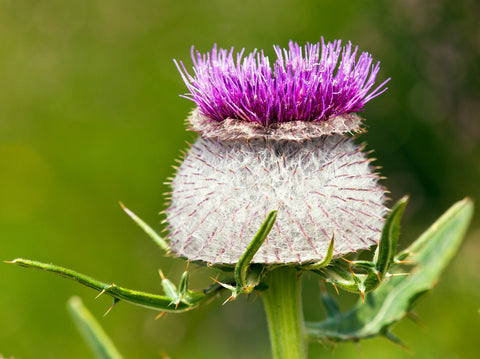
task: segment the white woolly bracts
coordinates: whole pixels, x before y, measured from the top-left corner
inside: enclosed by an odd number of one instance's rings
[[[275,122],[267,126],[257,123],[228,118],[222,121],[213,121],[201,113],[200,109],[196,108],[192,112],[191,116],[187,120],[188,129],[199,133],[200,137],[222,141],[263,139],[272,140],[284,140],[301,142],[306,140],[310,140],[327,135],[338,134],[351,134],[364,132],[362,125],[362,118],[354,113],[348,113],[333,117],[327,121],[309,122],[303,121]]]
[[[236,264],[249,243],[270,211],[278,210],[276,224],[255,256],[252,262],[269,264],[304,263],[321,260],[325,257],[331,237],[335,236],[334,256],[339,256],[367,248],[378,243],[387,210],[383,204],[385,191],[378,183],[378,178],[361,146],[355,145],[352,139],[337,134],[300,141],[256,137],[250,140],[239,139],[227,141],[215,140],[200,137],[191,147],[171,183],[172,189],[169,207],[166,211],[171,251],[177,255],[193,261],[203,261],[212,264]]]

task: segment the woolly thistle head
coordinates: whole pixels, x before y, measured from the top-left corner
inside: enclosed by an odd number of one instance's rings
[[[190,126],[201,135],[190,149],[171,183],[172,189],[169,207],[166,212],[171,250],[179,256],[215,264],[236,264],[270,210],[279,210],[275,225],[252,262],[269,264],[304,263],[322,260],[326,254],[331,238],[335,237],[334,255],[339,256],[378,244],[386,210],[383,204],[385,191],[378,183],[378,177],[361,146],[356,145],[344,134],[361,131],[361,118],[352,112],[362,110],[366,102],[383,92],[386,81],[372,90],[380,64],[372,65],[371,55],[363,52],[356,61],[357,49],[350,44],[342,48],[340,41],[322,43],[307,44],[304,49],[291,41],[288,49],[274,47],[277,57],[272,67],[262,50],[243,57],[243,50],[238,54],[214,47],[210,54],[192,53],[194,75],[189,75],[182,62],[177,65],[190,93],[184,96],[191,99],[198,105],[189,118]]]

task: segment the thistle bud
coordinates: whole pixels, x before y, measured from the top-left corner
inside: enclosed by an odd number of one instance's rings
[[[343,48],[340,41],[326,44],[308,44],[303,48],[291,41],[288,49],[274,47],[277,58],[272,67],[264,53],[255,51],[244,57],[242,51],[234,56],[234,52],[215,48],[205,56],[191,49],[195,72],[191,76],[180,61],[177,65],[189,91],[185,97],[192,99],[197,106],[189,119],[190,128],[199,133],[199,137],[187,153],[171,183],[172,189],[169,207],[166,211],[171,251],[179,256],[212,264],[236,264],[270,210],[278,210],[277,220],[265,242],[255,256],[252,262],[268,264],[305,263],[324,260],[331,238],[335,237],[334,255],[338,256],[368,248],[378,243],[387,209],[384,205],[385,192],[363,146],[356,145],[349,134],[362,132],[362,119],[354,112],[361,111],[366,103],[386,90],[383,83],[372,90],[380,64],[372,65],[371,55],[363,53],[356,59],[358,49],[349,44]]]

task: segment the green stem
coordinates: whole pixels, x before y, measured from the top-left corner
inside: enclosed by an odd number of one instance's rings
[[[307,351],[305,329],[301,300],[301,283],[299,272],[294,268],[286,266],[275,269],[271,271],[266,279],[267,289],[261,292],[264,302],[270,335],[271,346],[274,359],[305,359],[307,356]]]

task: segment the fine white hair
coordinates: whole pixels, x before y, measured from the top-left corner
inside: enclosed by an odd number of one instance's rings
[[[180,257],[216,264],[236,264],[270,211],[278,210],[277,220],[266,240],[253,259],[257,263],[302,263],[321,260],[325,257],[330,240],[335,236],[334,255],[338,256],[368,248],[378,243],[387,209],[384,205],[385,191],[378,183],[379,178],[361,146],[355,145],[352,139],[339,135],[317,137],[303,142],[291,141],[255,139],[248,141],[226,141],[198,138],[190,149],[171,183],[172,189],[169,207],[166,211],[171,251]]]

